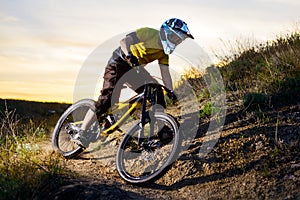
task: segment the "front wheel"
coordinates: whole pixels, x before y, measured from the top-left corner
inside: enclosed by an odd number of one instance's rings
[[[84,149],[73,142],[72,139],[76,133],[80,130],[81,125],[85,116],[88,111],[92,111],[93,113],[94,107],[94,101],[90,99],[83,99],[70,106],[62,115],[58,121],[54,129],[52,139],[52,146],[66,158],[71,158],[76,156],[81,153]]]
[[[140,137],[140,131],[141,127],[139,122],[132,126],[132,127],[124,137],[118,149],[116,160],[117,171],[124,180],[130,183],[137,184],[153,181],[158,178],[163,174],[177,157],[179,148],[179,140],[180,140],[178,127],[176,121],[168,114],[158,112],[154,114],[154,119],[151,119],[144,127],[143,138]],[[149,136],[152,129],[153,135]]]

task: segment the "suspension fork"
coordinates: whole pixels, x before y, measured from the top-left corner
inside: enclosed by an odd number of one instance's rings
[[[153,105],[151,109],[148,114],[150,116],[148,116],[150,120],[150,126],[149,139],[153,138],[154,134],[154,126],[156,121],[155,118],[154,114],[155,114],[157,99],[157,88],[155,88],[153,92],[154,94],[154,96],[152,104]]]
[[[144,129],[145,125],[148,121],[146,120],[150,120],[150,131],[148,136],[148,140],[149,139],[153,138],[154,132],[155,117],[154,116],[156,105],[156,96],[153,100],[152,105],[153,105],[151,110],[147,111],[146,109],[147,101],[149,97],[151,92],[150,89],[150,87],[147,83],[145,86],[144,92],[144,96],[142,104],[141,120],[139,124],[140,127],[138,137],[138,148],[141,148],[142,146],[143,138],[145,137],[144,133]]]
[[[142,103],[142,109],[140,121],[139,125],[140,127],[138,135],[138,148],[139,150],[142,146],[142,141],[144,137],[144,127],[146,123],[147,112],[146,111],[146,106],[148,94],[149,89],[147,84],[146,86],[145,84],[144,93],[144,97]]]

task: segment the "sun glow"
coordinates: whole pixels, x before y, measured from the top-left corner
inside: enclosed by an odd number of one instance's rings
[[[42,2],[36,1],[6,1],[1,3],[0,12],[0,26],[1,30],[0,37],[0,92],[1,98],[13,98],[46,101],[73,102],[73,94],[78,72],[89,55],[96,47],[117,34],[135,29],[144,26],[159,28],[161,23],[171,17],[178,17],[187,22],[191,31],[195,38],[195,42],[200,44],[210,56],[214,56],[215,51],[222,43],[220,39],[226,40],[229,38],[233,40],[241,36],[252,36],[259,39],[268,39],[275,36],[288,28],[299,19],[299,13],[295,6],[297,1],[261,0],[255,4],[248,2],[232,1],[231,4],[223,2],[192,1],[188,4],[183,5],[181,1],[174,0],[170,8],[169,3],[156,0],[141,3],[132,7],[132,1],[100,1],[79,1],[73,2],[65,1],[61,2],[46,0]],[[182,74],[182,68],[176,64],[170,69]],[[95,97],[99,94],[100,87],[96,86]],[[101,78],[101,70],[105,65],[100,66],[98,77]],[[128,13],[136,13],[129,16]],[[143,22],[139,16],[143,16]],[[195,54],[200,53],[194,50]]]

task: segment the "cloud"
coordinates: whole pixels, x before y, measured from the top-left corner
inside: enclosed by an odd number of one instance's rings
[[[256,0],[260,2],[271,3],[275,3],[287,5],[291,6],[300,5],[300,1],[298,0]]]
[[[8,16],[0,16],[0,23],[12,23],[19,22],[22,20],[14,16],[10,16],[6,15]]]

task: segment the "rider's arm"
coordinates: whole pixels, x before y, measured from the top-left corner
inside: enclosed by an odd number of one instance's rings
[[[159,64],[161,72],[161,74],[163,81],[164,84],[168,89],[173,90],[173,88],[172,79],[170,74],[169,67],[168,65],[160,64]]]
[[[131,46],[134,42],[134,40],[132,36],[130,35],[128,35],[120,41],[120,44],[121,48],[125,55],[128,55],[130,51],[130,44]]]

